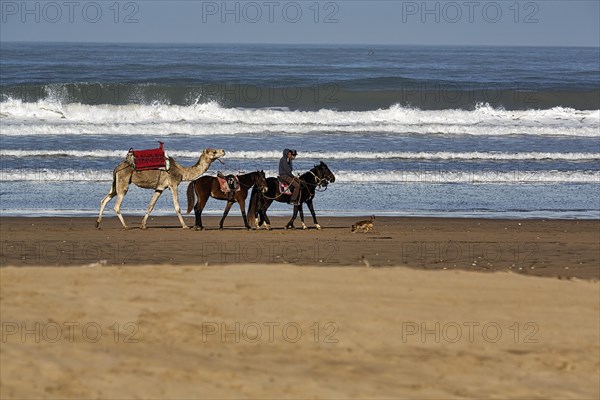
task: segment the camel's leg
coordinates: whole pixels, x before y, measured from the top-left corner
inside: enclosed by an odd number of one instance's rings
[[[154,193],[152,198],[148,206],[147,211],[142,221],[141,225],[141,229],[146,229],[146,223],[150,213],[153,209],[155,204],[158,200],[161,194],[162,194],[162,190],[156,190]]]
[[[121,213],[121,205],[125,195],[127,192],[127,190],[123,191],[125,192],[119,193],[117,194],[117,198],[115,203],[114,210],[116,212],[117,216],[125,229],[128,229],[128,226],[127,226]]]
[[[320,230],[322,229],[317,220],[317,219],[314,208],[312,199],[306,201],[306,203],[312,215],[315,226],[318,230]]]
[[[234,202],[228,201],[226,206],[221,220],[220,221],[219,225],[219,229],[223,229],[223,227],[224,221],[228,214]]]
[[[170,187],[171,193],[172,191],[172,196],[175,209],[176,212],[183,229],[187,229],[189,228],[185,223],[183,219],[178,201],[178,191],[177,186],[173,187]]]
[[[96,222],[96,228],[99,228],[100,223],[102,219],[103,212],[106,206],[110,201],[111,199],[115,197],[116,193],[115,189],[114,191],[114,186],[111,186],[111,188],[107,195],[101,200],[101,203],[100,210],[98,218]]]

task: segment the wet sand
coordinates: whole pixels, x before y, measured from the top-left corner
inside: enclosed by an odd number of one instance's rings
[[[219,217],[204,218],[205,231],[182,230],[175,216],[150,218],[147,230],[134,229],[124,230],[116,218],[104,218],[100,230],[94,228],[95,218],[0,218],[2,250],[0,260],[2,265],[26,266],[43,265],[84,265],[98,263],[105,265],[143,265],[148,264],[203,265],[248,263],[341,266],[363,265],[378,266],[405,266],[422,269],[489,271],[511,271],[525,275],[567,278],[600,279],[600,221],[544,220],[510,220],[378,217],[375,222],[375,232],[351,234],[350,226],[360,218],[336,217],[319,219],[324,230],[308,229],[284,230],[287,218],[272,218],[273,230],[245,231],[241,216],[232,215],[226,221],[224,230],[217,230]],[[126,220],[132,227],[142,219],[129,216]],[[192,226],[193,218],[187,217],[186,222]]]

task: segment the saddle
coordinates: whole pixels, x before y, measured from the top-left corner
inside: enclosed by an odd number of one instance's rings
[[[223,193],[236,192],[240,190],[239,180],[237,176],[231,174],[226,176],[220,171],[217,172],[217,177],[220,187],[220,188]]]
[[[289,184],[285,182],[284,182],[278,178],[279,188],[280,193],[283,194],[288,195],[292,195],[292,192]]]
[[[126,161],[132,166],[135,171],[156,170],[163,170],[168,171],[170,168],[170,163],[168,157],[165,152],[163,147],[164,143],[159,141],[159,148],[143,150],[135,150],[130,148],[126,157]]]

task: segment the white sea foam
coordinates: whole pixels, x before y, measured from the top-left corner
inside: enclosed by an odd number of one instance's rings
[[[127,134],[152,135],[179,134],[192,135],[279,134],[284,133],[301,134],[318,132],[333,133],[373,133],[475,135],[548,135],[594,137],[600,137],[600,110],[582,111],[559,107],[543,110],[507,111],[484,105],[471,111],[459,110],[423,110],[407,108],[396,105],[389,108],[370,111],[340,111],[324,109],[317,111],[292,111],[284,109],[251,109],[225,108],[215,103],[207,103],[184,106],[159,104],[149,105],[87,105],[76,103],[64,104],[47,100],[30,103],[9,99],[0,104],[0,125],[2,135],[44,135]]]
[[[47,169],[41,168],[39,169],[6,169],[0,170],[0,182],[7,182],[11,181],[44,183],[49,182],[97,182],[112,181],[112,171],[104,170],[76,170],[70,169],[66,170],[58,169]]]
[[[303,159],[327,160],[459,160],[463,161],[474,160],[504,161],[523,160],[591,161],[600,160],[600,153],[586,153],[530,152],[447,152],[374,152],[356,151],[322,152],[307,151],[300,154]],[[124,158],[127,152],[123,150],[0,150],[0,156],[5,157],[25,158],[36,157],[62,157],[85,158]],[[281,150],[267,150],[265,151],[228,151],[226,159],[243,159],[247,160],[266,159],[272,160],[281,158]],[[169,155],[178,158],[197,158],[201,152],[174,150],[168,152]]]
[[[373,171],[369,172],[355,171],[334,171],[336,178],[336,183],[389,183],[393,184],[408,183],[476,183],[511,184],[566,183],[593,183],[600,184],[600,171],[522,171],[517,169],[510,171],[485,171],[431,170],[415,171],[411,170],[403,171]],[[112,180],[112,170],[95,170],[21,169],[7,169],[0,171],[0,181],[5,182],[15,181],[44,183],[51,182],[108,182]]]
[[[559,183],[600,183],[600,171],[524,171],[516,170],[506,172],[496,171],[463,171],[441,170],[407,171],[382,171],[374,172],[340,171],[336,173],[336,182],[353,182],[358,183],[362,182],[395,183],[479,183],[512,184]]]

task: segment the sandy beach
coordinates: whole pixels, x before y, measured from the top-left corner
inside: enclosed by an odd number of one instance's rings
[[[217,231],[218,219],[207,218],[208,231],[182,230],[175,217],[153,218],[147,230],[123,230],[113,217],[104,221],[101,231],[94,228],[93,218],[1,218],[2,264],[0,271],[0,312],[2,323],[0,394],[1,399],[34,398],[110,399],[149,398],[421,398],[434,399],[465,398],[592,399],[600,396],[600,349],[598,261],[598,221],[561,221],[377,218],[375,233],[351,234],[348,227],[357,218],[321,218],[323,229],[283,231],[284,219],[275,217],[273,231],[243,231],[237,216],[228,220],[230,228]]]
[[[408,2],[398,1],[215,2],[158,0],[94,2],[2,1],[0,39],[0,400],[391,399],[598,400],[600,395],[600,46],[599,1]],[[293,229],[285,229],[294,209],[274,186],[279,177],[299,189],[306,225],[298,218]],[[225,176],[237,205],[222,200],[217,187],[203,187],[210,177]],[[244,229],[256,223],[254,211],[268,208],[272,229]],[[374,215],[374,230],[353,232],[350,228]],[[194,230],[195,212],[182,215],[187,209],[201,211],[203,230]],[[253,220],[242,221],[254,191]],[[223,229],[218,229],[224,208],[230,212]],[[318,224],[307,209],[313,200]],[[101,207],[104,215],[98,230],[96,219]]]
[[[1,268],[2,302],[1,398],[5,399],[28,398],[118,399],[141,398],[418,398],[437,399],[460,398],[594,399],[599,396],[599,287],[597,282],[581,281],[574,282],[519,276],[512,273],[477,274],[463,271],[433,272],[401,268],[323,267],[298,267],[287,265],[242,265],[234,266],[178,266],[67,268]]]
[[[134,229],[124,230],[116,218],[103,219],[100,231],[94,228],[95,218],[0,218],[2,251],[0,259],[3,265],[21,266],[50,265],[69,266],[94,264],[109,265],[145,265],[150,264],[201,265],[253,263],[335,266],[405,266],[421,269],[451,270],[460,269],[483,272],[500,270],[536,276],[589,279],[600,279],[600,220],[511,220],[379,217],[375,223],[375,232],[351,234],[350,225],[362,218],[339,217],[322,217],[319,221],[324,229],[318,232],[310,223],[308,231],[283,229],[288,218],[272,217],[273,230],[248,231],[243,228],[241,216],[233,214],[226,219],[224,231],[218,230],[219,217],[205,217],[206,231],[182,230],[175,216],[150,218],[147,230]],[[124,216],[131,227],[139,226],[140,217]],[[193,226],[193,218],[187,217],[186,223]]]

